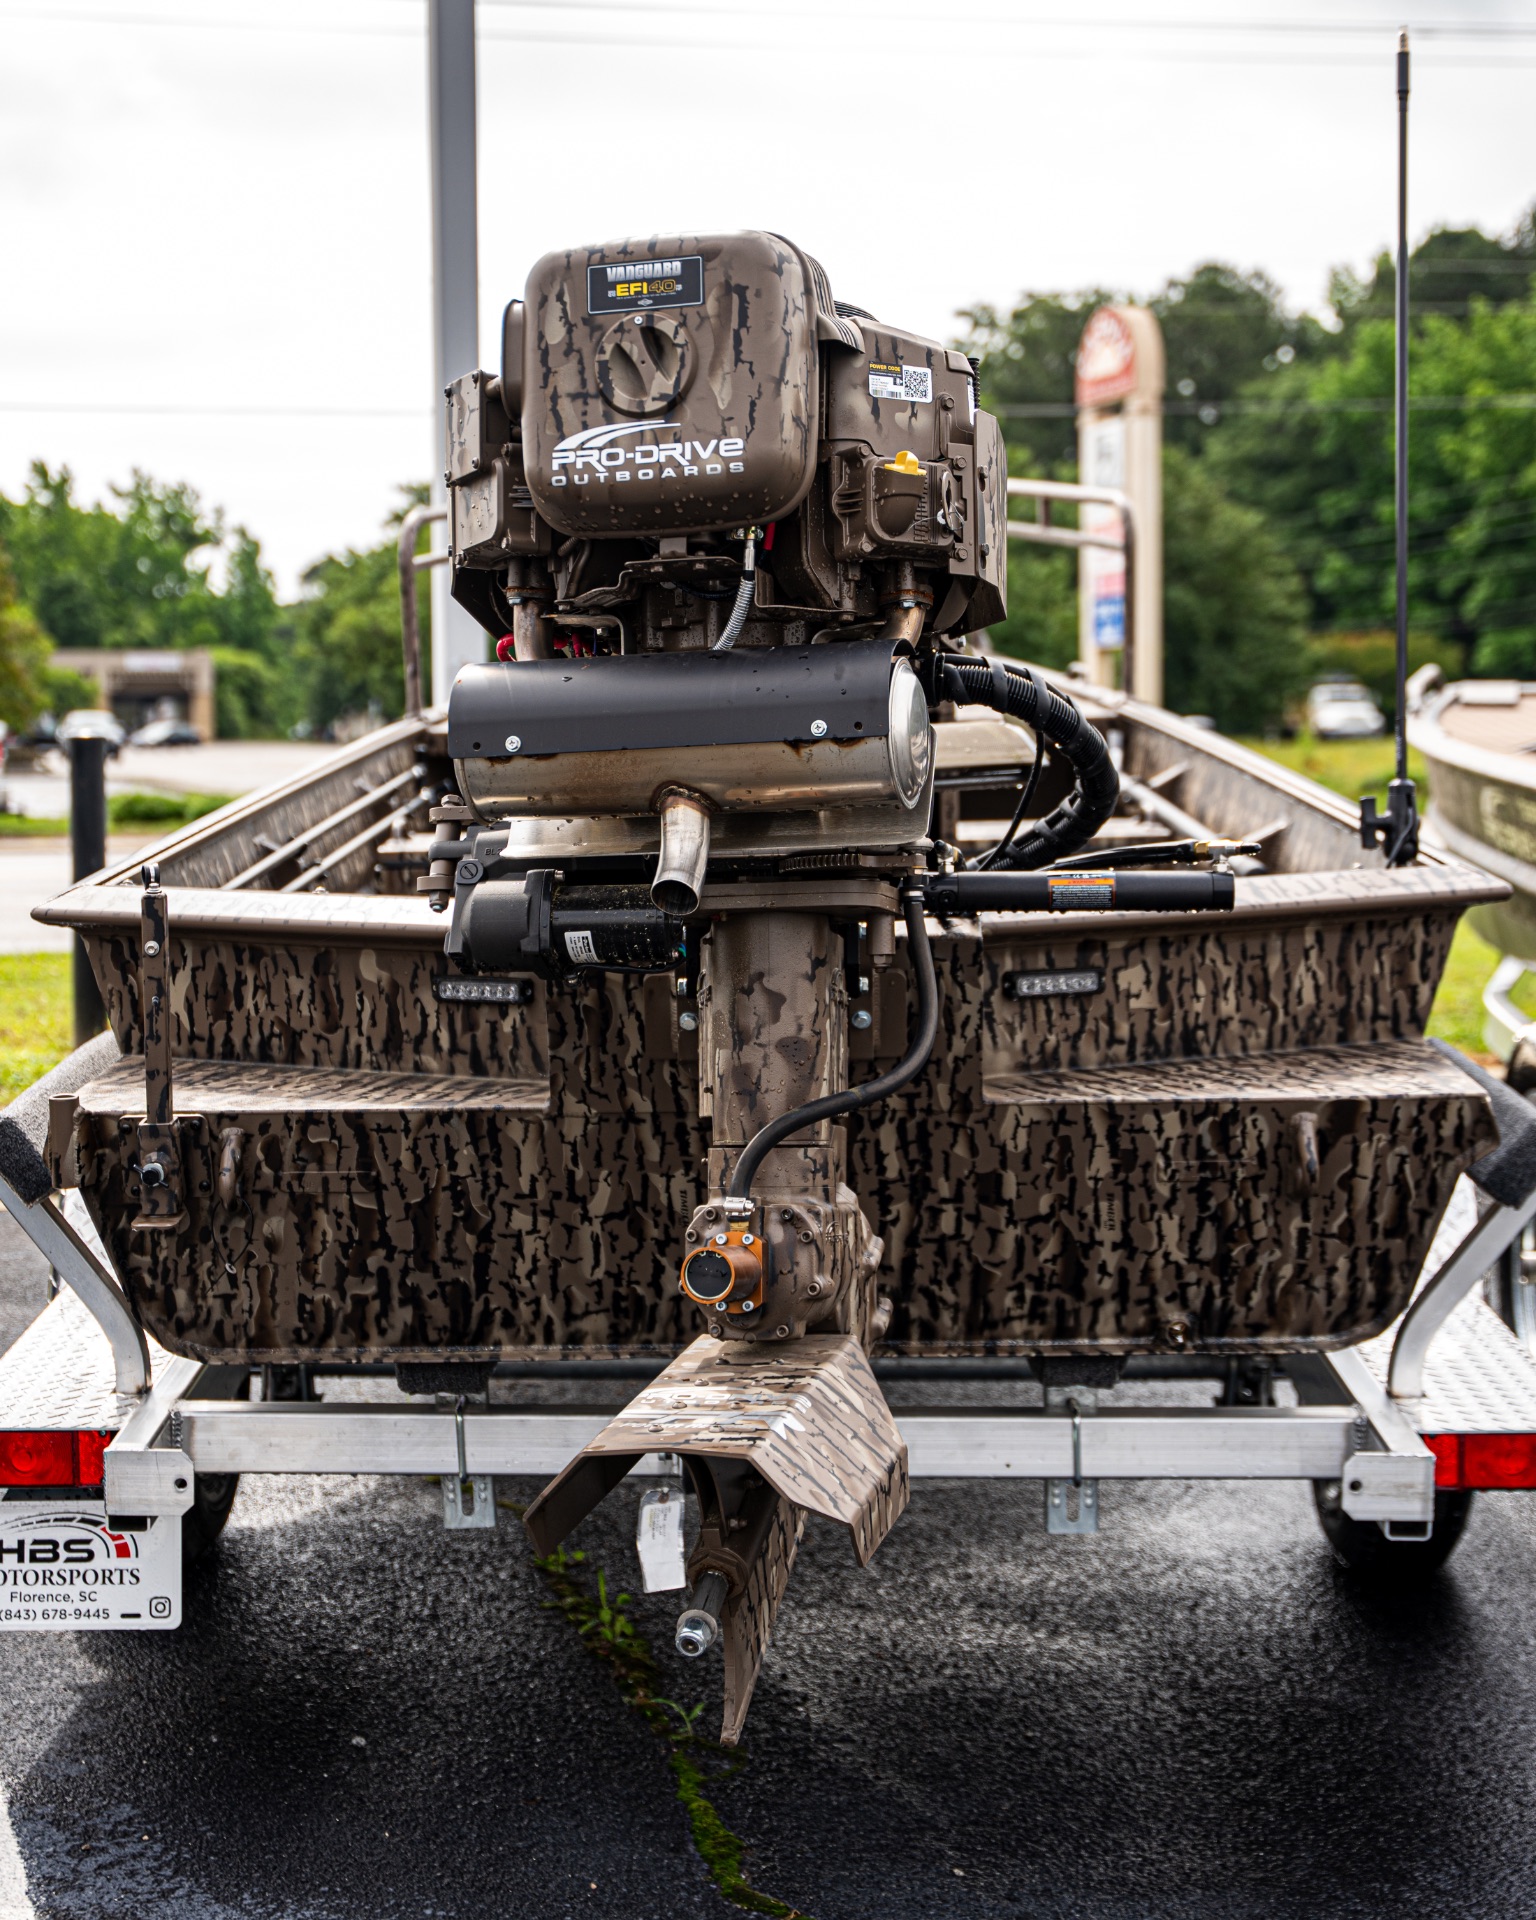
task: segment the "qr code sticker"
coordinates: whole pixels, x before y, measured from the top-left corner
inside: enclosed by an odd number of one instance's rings
[[[890,400],[905,404],[933,403],[933,378],[931,368],[907,366],[901,364],[871,362],[868,371],[868,386],[871,397],[881,400]]]

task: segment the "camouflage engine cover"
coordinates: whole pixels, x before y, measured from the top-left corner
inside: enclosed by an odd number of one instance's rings
[[[667,236],[545,255],[528,276],[523,324],[522,434],[527,485],[538,513],[562,533],[614,534],[732,527],[777,519],[797,506],[811,485],[817,458],[819,398],[818,321],[839,327],[820,270],[788,243],[764,232],[725,236]]]

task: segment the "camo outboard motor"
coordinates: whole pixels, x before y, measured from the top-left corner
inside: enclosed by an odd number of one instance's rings
[[[871,1334],[879,1242],[846,1185],[841,1129],[809,1117],[740,1163],[767,1127],[849,1091],[849,1006],[894,959],[894,924],[924,867],[934,774],[928,695],[986,699],[988,688],[944,684],[946,652],[1006,612],[1006,462],[997,421],[978,409],[975,370],[966,356],[835,302],[820,264],[777,235],[754,233],[653,238],[546,255],[504,316],[500,373],[463,376],[447,396],[453,594],[498,639],[496,663],[465,667],[452,687],[448,732],[463,808],[430,886],[452,913],[446,947],[466,973],[567,975],[591,967],[677,969],[696,987],[701,1108],[714,1127],[707,1188],[688,1236],[681,1283],[721,1338],[772,1342],[827,1328]],[[1044,691],[1021,677],[1001,694],[1044,713]]]
[[[699,1109],[713,1130],[703,1190],[680,1252],[680,1285],[728,1356],[789,1355],[804,1334],[840,1335],[855,1353],[876,1422],[890,1420],[862,1357],[876,1335],[881,1239],[848,1186],[841,1114],[884,1097],[925,1065],[938,1026],[938,995],[924,918],[934,766],[929,698],[990,701],[1039,725],[1081,773],[1067,812],[1035,833],[1038,866],[1087,838],[1114,803],[1115,780],[1100,737],[1040,682],[965,657],[963,636],[1005,616],[1007,467],[998,423],[977,407],[976,371],[966,356],[834,301],[822,267],[778,235],[662,236],[546,255],[504,317],[500,374],[468,373],[448,391],[453,594],[497,640],[497,663],[464,667],[452,688],[447,727],[460,790],[424,889],[451,912],[446,949],[469,978],[534,972],[554,981],[589,968],[672,970],[697,1047]],[[711,1481],[716,1547],[693,1558],[740,1599],[794,1532],[752,1473]],[[894,1426],[873,1457],[869,1551],[906,1497]],[[530,1528],[546,1547],[613,1482],[613,1473],[529,1511]],[[850,1063],[850,1030],[865,1033],[888,980],[906,1042]],[[906,925],[904,983],[894,933]]]

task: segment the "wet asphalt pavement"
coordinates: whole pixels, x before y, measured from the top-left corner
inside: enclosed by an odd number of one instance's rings
[[[1536,1505],[1518,1496],[1483,1496],[1450,1567],[1423,1596],[1391,1602],[1363,1598],[1331,1564],[1300,1486],[1108,1487],[1098,1539],[1047,1540],[1035,1485],[927,1483],[865,1573],[831,1527],[809,1531],[751,1712],[746,1763],[713,1791],[758,1888],[820,1920],[1059,1920],[1520,1919],[1536,1910]],[[511,1514],[494,1535],[443,1533],[436,1489],[405,1481],[246,1480],[216,1556],[188,1577],[184,1627],[175,1634],[0,1635],[0,1771],[30,1906],[7,1907],[0,1859],[0,1917],[390,1920],[423,1916],[678,1920],[731,1914],[694,1851],[663,1751],[548,1599]],[[671,1597],[635,1602],[679,1700],[718,1715],[718,1669],[670,1653]],[[0,1218],[0,1339],[10,1339],[41,1302],[41,1274]],[[621,1489],[574,1543],[629,1584],[634,1493]]]

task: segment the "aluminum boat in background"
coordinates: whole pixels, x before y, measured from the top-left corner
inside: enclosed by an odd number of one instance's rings
[[[1452,852],[1506,881],[1514,891],[1508,899],[1482,903],[1468,916],[1477,931],[1506,955],[1536,966],[1536,682],[1477,680],[1445,683],[1440,668],[1429,665],[1409,680],[1409,739],[1428,764],[1430,795],[1427,817],[1432,833]]]

